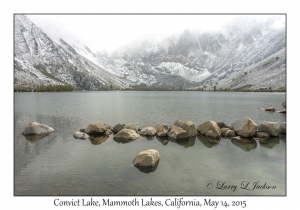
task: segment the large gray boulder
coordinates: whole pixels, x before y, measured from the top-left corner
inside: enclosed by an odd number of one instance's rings
[[[286,132],[286,122],[284,122],[280,124],[280,134],[284,134],[285,136]]]
[[[175,125],[174,124],[171,128],[171,129],[168,134],[169,137],[176,140],[177,139],[181,139],[188,138],[188,133],[183,129]]]
[[[74,138],[77,139],[81,139],[85,140],[85,139],[89,138],[89,135],[83,132],[75,132],[73,135]]]
[[[236,134],[243,137],[249,138],[254,136],[257,130],[257,125],[249,118],[244,118],[232,123],[232,127]]]
[[[146,126],[148,127],[143,128],[140,132],[141,135],[148,136],[155,136],[156,134],[156,129],[150,126]]]
[[[137,167],[152,167],[159,163],[160,157],[160,155],[158,151],[153,149],[149,149],[141,152],[137,155],[133,161],[133,165]]]
[[[39,135],[44,136],[48,135],[54,131],[54,129],[53,128],[43,124],[40,124],[36,122],[31,122],[27,124],[22,132],[23,135]]]
[[[216,139],[219,139],[221,136],[221,130],[218,125],[215,121],[208,121],[204,123],[199,125],[197,128],[197,131],[203,135],[209,137]]]
[[[125,129],[127,128],[123,129],[114,136],[114,138],[122,140],[122,139],[125,140],[134,140],[139,138],[139,136],[136,131],[131,129]]]
[[[100,122],[96,122],[89,124],[85,130],[85,134],[86,133],[90,135],[102,134],[105,133],[106,130],[110,128],[110,125]]]
[[[193,137],[197,135],[196,127],[195,126],[193,122],[192,121],[188,121],[184,123],[183,123],[181,127],[183,129],[187,132],[188,137]]]
[[[138,133],[139,127],[139,122],[135,122],[137,123],[131,123],[125,124],[125,127],[126,129],[130,129],[136,131],[136,133]]]
[[[160,137],[167,136],[168,132],[168,128],[169,129],[167,125],[165,124],[163,124],[159,126],[157,130],[157,136]]]
[[[267,133],[271,136],[275,136],[275,137],[279,135],[280,129],[280,124],[277,122],[263,122],[258,125],[258,131]]]

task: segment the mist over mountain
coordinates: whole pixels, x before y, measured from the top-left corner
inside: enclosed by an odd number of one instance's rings
[[[112,86],[116,88],[127,88],[133,85],[142,84],[153,87],[158,87],[192,89],[203,89],[208,90],[226,88],[234,90],[269,88],[276,89],[286,85],[286,37],[285,28],[278,24],[278,16],[273,16],[262,20],[243,18],[232,21],[220,31],[202,32],[187,29],[178,34],[172,35],[162,40],[145,40],[120,47],[110,54],[104,51],[92,52],[89,47],[79,44],[68,43],[61,39],[54,42],[25,16],[21,15],[15,15],[14,46],[14,62],[15,86],[24,86],[35,87],[39,85],[58,84],[67,84],[87,90],[99,90],[106,89]]]

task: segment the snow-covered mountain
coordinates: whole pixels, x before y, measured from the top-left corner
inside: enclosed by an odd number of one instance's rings
[[[24,16],[15,15],[15,85],[59,84],[64,83],[90,90],[95,90],[112,85],[122,88],[135,84],[145,83],[150,86],[176,88],[180,87],[192,89],[202,88],[206,89],[223,89],[227,88],[240,90],[245,89],[271,88],[276,89],[282,86],[286,86],[286,38],[285,27],[277,27],[274,24],[279,16],[271,17],[265,20],[249,19],[245,18],[233,21],[220,32],[200,32],[187,30],[159,42],[155,42],[150,40],[121,47],[116,50],[110,55],[105,52],[99,52],[93,53],[87,46],[71,45],[60,39],[56,44]]]
[[[87,47],[79,48],[80,47],[74,48],[61,39],[56,43],[51,40],[42,30],[37,27],[24,15],[15,15],[14,46],[14,66],[15,86],[24,86],[35,87],[41,85],[69,84],[75,87],[80,87],[89,90],[99,90],[110,87],[112,85],[120,87],[127,87],[130,83],[123,80],[100,67],[95,62],[96,57]]]

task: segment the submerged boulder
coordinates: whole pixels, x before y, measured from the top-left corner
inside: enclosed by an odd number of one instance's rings
[[[279,135],[280,129],[280,124],[277,122],[263,122],[258,125],[258,131],[267,133],[271,136],[275,136],[275,137]]]
[[[43,124],[40,124],[36,122],[31,122],[27,124],[22,132],[23,135],[39,135],[44,136],[48,135],[54,131],[54,129],[53,128]]]
[[[122,139],[125,140],[134,140],[139,138],[139,136],[136,132],[135,130],[129,129],[123,129],[115,135],[114,138],[122,140]]]
[[[133,161],[133,165],[137,167],[153,167],[158,164],[158,163],[160,159],[160,155],[158,151],[153,149],[149,149],[141,152],[137,155]]]
[[[82,140],[89,138],[89,135],[83,132],[75,132],[73,135],[74,138],[77,139],[84,139]]]
[[[85,130],[85,134],[86,133],[90,135],[101,134],[105,133],[106,130],[110,128],[110,125],[100,122],[96,122],[89,124]]]
[[[183,129],[175,125],[174,124],[171,128],[171,129],[168,134],[169,137],[176,140],[177,139],[189,138],[188,137],[188,133]]]
[[[168,132],[168,128],[169,129],[167,125],[165,124],[163,124],[159,126],[157,130],[157,136],[160,137],[167,136]]]
[[[148,126],[144,128],[140,131],[141,136],[142,135],[147,136],[155,136],[156,134],[156,129],[152,127]]]
[[[257,125],[249,118],[244,118],[232,123],[232,125],[233,129],[237,135],[248,138],[254,136],[257,130]]]
[[[209,137],[216,139],[219,139],[221,136],[221,130],[218,125],[215,121],[208,121],[204,123],[199,125],[197,128],[197,131],[203,135]]]

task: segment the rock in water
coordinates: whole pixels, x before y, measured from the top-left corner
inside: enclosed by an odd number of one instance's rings
[[[143,128],[140,132],[141,135],[148,136],[155,136],[156,134],[156,129],[152,127],[148,126],[148,127]]]
[[[83,132],[75,132],[73,135],[74,138],[77,139],[84,139],[82,140],[89,138],[89,135]]]
[[[183,123],[181,127],[183,129],[187,132],[188,137],[193,137],[197,135],[196,127],[195,126],[193,122],[192,121],[188,121],[184,123]]]
[[[137,132],[135,133],[138,133],[139,127],[139,122],[135,122],[137,123],[133,123],[125,124],[125,128],[127,129],[131,129],[135,131]]]
[[[171,129],[168,135],[169,137],[176,140],[177,139],[189,138],[188,137],[188,135],[186,131],[181,128],[177,126],[173,125],[171,128]]]
[[[256,137],[260,139],[266,139],[270,138],[270,135],[268,133],[264,132],[256,132],[255,137]]]
[[[232,124],[233,129],[237,135],[248,138],[254,136],[257,130],[257,125],[249,118],[243,118],[245,119],[241,119],[233,123]]]
[[[258,131],[267,133],[271,136],[275,136],[275,137],[279,135],[280,129],[280,124],[277,122],[263,122],[258,125]]]
[[[218,125],[215,121],[208,121],[204,123],[199,125],[197,128],[197,131],[203,135],[209,137],[216,139],[219,139],[221,136],[221,130]]]
[[[273,107],[269,107],[264,110],[266,111],[275,111],[275,108]]]
[[[40,124],[36,122],[31,122],[27,124],[22,132],[23,135],[48,135],[54,131],[54,129],[53,128],[43,124]]]
[[[159,126],[157,130],[157,136],[160,137],[167,136],[168,130],[168,126],[165,124],[163,124]]]
[[[227,128],[231,130],[232,130],[232,126],[226,123],[222,122],[217,122],[217,124],[221,130],[223,128]]]
[[[120,131],[125,128],[125,124],[118,124],[113,127],[113,131],[114,133],[118,133]]]
[[[107,129],[104,134],[104,135],[108,136],[112,134],[113,132],[109,129]]]
[[[103,123],[99,122],[95,122],[90,124],[89,124],[85,130],[85,134],[86,133],[90,135],[102,134],[105,133],[106,130],[110,128],[110,125]]]
[[[119,139],[130,140],[134,140],[139,138],[139,136],[136,132],[135,130],[129,129],[123,129],[115,135],[114,138]]]
[[[286,102],[285,100],[282,104],[283,107],[286,107]]]
[[[139,167],[152,167],[156,165],[159,161],[160,160],[160,156],[157,150],[151,149],[140,152],[133,161],[134,166]]]
[[[280,134],[284,134],[285,136],[286,132],[286,122],[284,122],[280,124]]]
[[[176,120],[173,125],[177,126],[178,127],[182,127],[183,123],[181,120]]]
[[[221,128],[221,135],[224,137],[235,137],[236,135],[234,131],[226,127],[222,127],[224,128]]]

